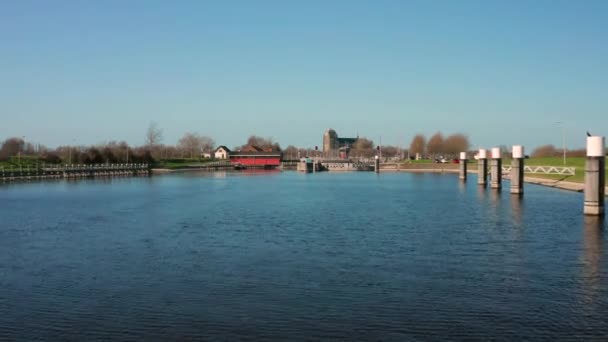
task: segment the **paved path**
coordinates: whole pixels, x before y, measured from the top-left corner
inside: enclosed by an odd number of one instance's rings
[[[524,181],[528,183],[541,185],[551,187],[567,190],[579,192],[584,192],[584,183],[572,182],[564,181],[549,179],[534,177],[524,176]],[[608,185],[605,189],[605,196],[608,196]]]

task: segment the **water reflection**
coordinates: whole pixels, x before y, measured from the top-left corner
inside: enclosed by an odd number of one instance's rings
[[[600,296],[601,284],[601,260],[603,252],[603,248],[604,218],[595,216],[584,216],[583,241],[581,260],[582,266],[582,277],[584,293],[584,298],[585,304],[595,304]]]
[[[486,195],[486,185],[478,185],[477,190],[477,196],[480,201],[482,201],[485,199]]]
[[[250,176],[269,175],[277,175],[281,173],[281,171],[277,169],[248,169],[241,171],[239,174],[246,176]]]
[[[466,180],[459,179],[458,186],[460,193],[463,194],[466,192]]]
[[[487,203],[488,212],[487,213],[488,222],[492,224],[492,227],[498,227],[501,221],[500,214],[500,208],[499,197],[500,193],[493,190],[492,188],[489,192],[489,200]]]
[[[216,171],[218,172],[213,172],[212,175],[213,178],[226,178],[227,176],[227,172],[225,171]]]
[[[500,196],[500,191],[496,189],[492,189],[492,191],[490,191],[490,197],[492,205],[494,208],[498,208],[499,204]]]
[[[174,340],[184,335],[196,340],[274,339],[279,340],[334,339],[371,340],[450,340],[457,331],[461,340],[601,340],[608,335],[607,266],[602,264],[605,223],[594,218],[582,218],[580,193],[561,193],[545,187],[530,187],[525,202],[519,197],[491,192],[471,179],[461,196],[454,196],[456,177],[384,173],[379,183],[370,173],[304,174],[294,172],[272,173],[271,177],[247,177],[239,171],[170,174],[157,177],[123,179],[109,185],[98,181],[82,181],[76,191],[65,191],[64,182],[0,190],[0,283],[0,340]]]
[[[522,227],[523,205],[523,199],[524,201],[522,194],[512,194],[510,198],[512,213],[513,220],[514,224],[518,227]]]

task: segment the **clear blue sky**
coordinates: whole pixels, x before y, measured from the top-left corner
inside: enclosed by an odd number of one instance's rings
[[[583,147],[586,130],[608,136],[608,1],[326,1],[0,1],[0,139],[15,135],[51,146],[73,143],[90,144],[113,140],[125,140],[132,144],[142,144],[149,121],[156,121],[164,131],[164,143],[175,143],[186,130],[212,136],[217,143],[231,146],[243,143],[250,133],[273,138],[283,145],[320,146],[323,130],[332,126],[341,136],[362,135],[383,143],[408,145],[414,133],[468,133],[474,147],[521,143],[531,147],[547,143],[561,146],[562,132],[556,121],[564,121],[568,146]]]

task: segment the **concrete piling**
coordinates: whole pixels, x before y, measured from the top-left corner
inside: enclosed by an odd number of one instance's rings
[[[379,173],[380,171],[380,161],[379,156],[376,155],[375,158],[374,165],[374,169],[375,173]]]
[[[501,189],[502,183],[502,163],[501,152],[500,148],[496,147],[491,149],[491,189]]]
[[[459,169],[459,179],[465,181],[466,181],[467,177],[467,157],[466,152],[460,152]]]
[[[603,216],[605,212],[604,207],[605,197],[605,138],[601,136],[589,136],[587,139],[587,155],[585,167],[584,207],[584,215]]]
[[[487,150],[483,149],[479,149],[478,156],[478,184],[481,185],[485,186],[487,183]]]
[[[512,155],[511,172],[510,176],[511,180],[510,193],[515,194],[521,195],[524,191],[524,147],[521,145],[514,145],[512,148]]]

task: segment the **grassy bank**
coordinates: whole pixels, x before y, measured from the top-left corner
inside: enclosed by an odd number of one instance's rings
[[[29,168],[32,169],[40,167],[44,162],[40,161],[38,157],[28,156],[23,156],[20,158],[16,157],[12,157],[7,160],[0,161],[0,167],[6,170],[23,168],[25,169]]]
[[[194,168],[200,167],[205,165],[209,163],[218,161],[214,159],[182,158],[184,159],[170,159],[162,160],[158,161],[153,164],[153,168],[165,169],[174,170]]]
[[[542,158],[530,158],[525,160],[525,165],[534,166],[544,166],[567,167],[575,167],[575,175],[573,176],[554,175],[534,174],[526,174],[526,175],[537,178],[542,178],[582,183],[584,180],[585,157],[567,157],[565,165],[562,157],[544,157]],[[509,165],[511,160],[505,160],[505,165]]]
[[[184,158],[182,159],[167,159],[154,162],[152,166],[155,168],[159,168],[175,170],[180,169],[194,168],[204,166],[205,164],[218,161],[214,159]],[[23,156],[20,158],[16,157],[12,157],[7,160],[0,161],[0,168],[7,170],[23,168],[24,169],[30,168],[31,169],[39,168],[44,164],[50,164],[42,161],[37,157],[33,156]]]

